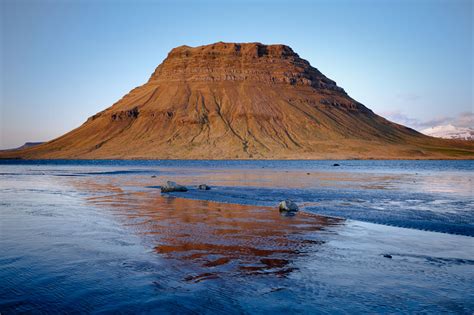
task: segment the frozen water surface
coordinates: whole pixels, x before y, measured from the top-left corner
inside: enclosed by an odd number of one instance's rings
[[[88,161],[1,161],[0,169],[0,312],[81,312],[258,313],[276,312],[325,313],[442,312],[471,314],[474,310],[474,223],[472,182],[474,174],[472,161]],[[294,199],[303,209],[295,216],[281,216],[275,206],[284,198]],[[160,194],[159,186],[167,180],[174,180],[191,188],[187,193]],[[211,191],[199,191],[193,187],[201,182],[212,186]]]

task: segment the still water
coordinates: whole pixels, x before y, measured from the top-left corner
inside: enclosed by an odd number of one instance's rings
[[[0,310],[2,314],[32,312],[154,313],[158,312],[181,313],[280,313],[429,312],[472,313],[474,309],[474,202],[473,191],[474,167],[472,161],[0,161]],[[286,197],[294,200],[303,208],[295,217],[279,215],[276,204]],[[187,193],[160,194],[159,186],[167,180],[174,180],[191,188]],[[209,191],[199,191],[193,187],[204,182],[213,188]]]

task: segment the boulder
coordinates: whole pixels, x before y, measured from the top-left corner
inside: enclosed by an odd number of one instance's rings
[[[205,184],[201,184],[196,187],[200,190],[210,190],[211,188],[211,187]]]
[[[167,183],[165,185],[161,186],[161,192],[167,193],[168,192],[186,192],[188,189],[184,186],[180,185],[175,182],[169,181],[167,181]]]
[[[295,212],[299,211],[299,206],[298,208],[297,204],[290,200],[284,200],[279,203],[279,210],[282,212]]]
[[[340,164],[336,163],[334,163],[333,166],[340,166]]]

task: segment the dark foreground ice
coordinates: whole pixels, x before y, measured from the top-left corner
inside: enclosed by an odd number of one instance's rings
[[[187,162],[86,162],[0,164],[0,313],[5,314],[23,312],[82,312],[257,313],[355,313],[442,312],[471,314],[474,310],[474,260],[472,170],[471,162],[454,162],[443,167],[437,162],[406,164],[402,162],[340,162],[341,168],[333,169],[330,162],[250,162],[236,163]],[[290,197],[304,208],[295,217],[282,216],[276,209],[277,201]],[[188,185],[191,189],[186,193],[160,194],[158,186],[168,179]],[[201,183],[212,185],[210,192],[191,188]]]

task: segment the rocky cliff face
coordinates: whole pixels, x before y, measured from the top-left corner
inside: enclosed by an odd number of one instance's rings
[[[425,158],[474,156],[472,144],[433,139],[420,134],[413,130],[386,120],[348,96],[344,90],[299,56],[290,47],[283,45],[265,45],[258,43],[220,43],[197,47],[182,46],[173,49],[153,73],[147,83],[131,91],[111,107],[89,118],[83,125],[61,137],[37,147],[17,152],[17,156],[29,158],[141,158],[208,159],[279,158],[303,159],[318,158]]]
[[[156,70],[150,78],[150,82],[177,82],[185,80],[189,82],[220,82],[224,81],[241,82],[245,81],[260,85],[281,83],[293,85],[304,85],[318,88],[338,91],[344,93],[343,89],[337,86],[335,82],[329,79],[316,69],[312,67],[306,60],[300,58],[290,47],[283,45],[265,45],[258,43],[243,44],[231,43],[216,43],[216,44],[194,48],[183,46],[173,49],[169,54],[167,58]]]

